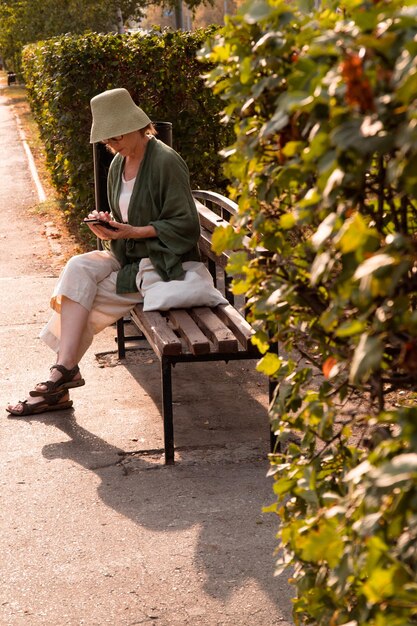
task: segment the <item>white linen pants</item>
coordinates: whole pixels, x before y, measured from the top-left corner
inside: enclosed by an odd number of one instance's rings
[[[143,295],[139,292],[116,294],[116,284],[117,272],[121,267],[119,262],[110,252],[97,250],[72,257],[63,269],[51,298],[50,304],[53,311],[52,317],[40,333],[40,338],[57,353],[59,349],[61,330],[61,318],[60,313],[62,296],[64,296],[80,304],[89,311],[86,327],[80,341],[78,363],[92,342],[93,336],[125,315],[138,303],[143,301]]]

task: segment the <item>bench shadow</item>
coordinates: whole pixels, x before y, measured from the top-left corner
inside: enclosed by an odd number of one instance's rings
[[[175,533],[198,527],[198,538],[194,551],[193,569],[202,576],[204,592],[217,600],[226,601],[250,580],[254,581],[277,608],[277,614],[291,622],[291,590],[284,576],[274,578],[276,516],[262,513],[262,507],[273,500],[271,484],[266,477],[268,465],[263,452],[237,462],[228,461],[226,452],[207,460],[197,458],[170,466],[163,465],[160,458],[143,455],[131,457],[120,448],[109,443],[79,425],[72,409],[65,420],[61,416],[37,417],[65,433],[69,440],[44,446],[42,453],[47,460],[62,459],[69,460],[95,473],[99,478],[98,495],[106,505],[142,527],[158,533]],[[141,379],[141,386],[153,393],[153,389]],[[177,559],[184,561],[184,555],[180,554]],[[138,375],[135,366],[131,375]],[[172,557],[176,556],[174,542]]]
[[[270,441],[270,429],[268,413],[268,379],[263,375],[255,371],[255,360],[240,360],[242,361],[177,363],[172,369],[173,410],[175,444],[176,448],[189,444],[222,445],[226,443],[237,444],[255,441],[262,446],[266,457],[269,451]],[[116,353],[112,352],[106,354],[123,366],[145,394],[147,394],[159,412],[161,433],[163,429],[160,363],[147,342],[143,341],[141,347],[127,352],[126,358],[118,362]]]

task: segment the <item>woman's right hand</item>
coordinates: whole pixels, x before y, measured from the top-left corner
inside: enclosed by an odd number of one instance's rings
[[[98,238],[102,240],[106,240],[110,239],[108,230],[96,224],[87,222],[87,224],[90,229]],[[99,219],[107,222],[111,221],[111,217],[109,213],[101,211],[94,210],[88,214],[88,219]]]
[[[111,217],[109,213],[110,212],[106,212],[94,210],[88,214],[88,219],[99,219],[105,221],[111,221]]]

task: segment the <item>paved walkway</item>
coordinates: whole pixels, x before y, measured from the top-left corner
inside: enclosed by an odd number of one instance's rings
[[[119,363],[114,352],[114,329],[108,329],[101,334],[82,362],[82,371],[88,385],[73,392],[74,410],[11,420],[5,414],[0,422],[1,469],[0,534],[1,567],[0,624],[10,626],[114,625],[155,624],[162,626],[291,626],[290,590],[285,577],[273,578],[276,518],[262,514],[262,507],[273,500],[270,481],[266,478],[268,439],[266,415],[267,385],[250,363],[179,365],[174,370],[177,459],[175,467],[163,466],[158,365],[148,349],[128,353],[127,362]],[[0,95],[0,207],[0,284],[2,303],[0,321],[1,405],[23,398],[36,381],[43,380],[53,359],[50,352],[36,337],[47,318],[49,297],[61,260],[44,235],[44,223],[31,208],[38,202],[12,111],[5,97]]]

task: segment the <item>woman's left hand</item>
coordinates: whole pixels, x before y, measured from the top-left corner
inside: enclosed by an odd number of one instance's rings
[[[112,220],[110,214],[106,212],[94,210],[88,214],[88,219],[97,219],[105,222],[117,230],[113,230],[92,222],[86,222],[90,229],[96,236],[102,240],[129,238],[132,236],[132,228],[129,224],[125,224]]]
[[[95,223],[87,222],[87,224],[93,233],[99,238],[103,240],[130,239],[154,238],[158,235],[155,229],[152,225],[142,226],[133,226],[126,223],[122,223],[112,220],[108,212],[104,212],[93,210],[88,216],[89,219],[99,219],[104,221],[118,230],[111,230]]]
[[[109,219],[107,219],[108,224],[118,229],[114,231],[95,224],[89,224],[92,231],[101,239],[109,240],[126,239],[136,239],[153,238],[157,236],[157,233],[154,227],[150,225],[146,226],[133,226],[126,223],[122,223]]]
[[[135,228],[128,224],[122,223],[115,221],[111,220],[107,220],[107,223],[118,230],[111,230],[103,226],[95,224],[90,225],[90,227],[96,235],[102,239],[112,240],[121,239],[126,239],[134,237],[134,232]]]

